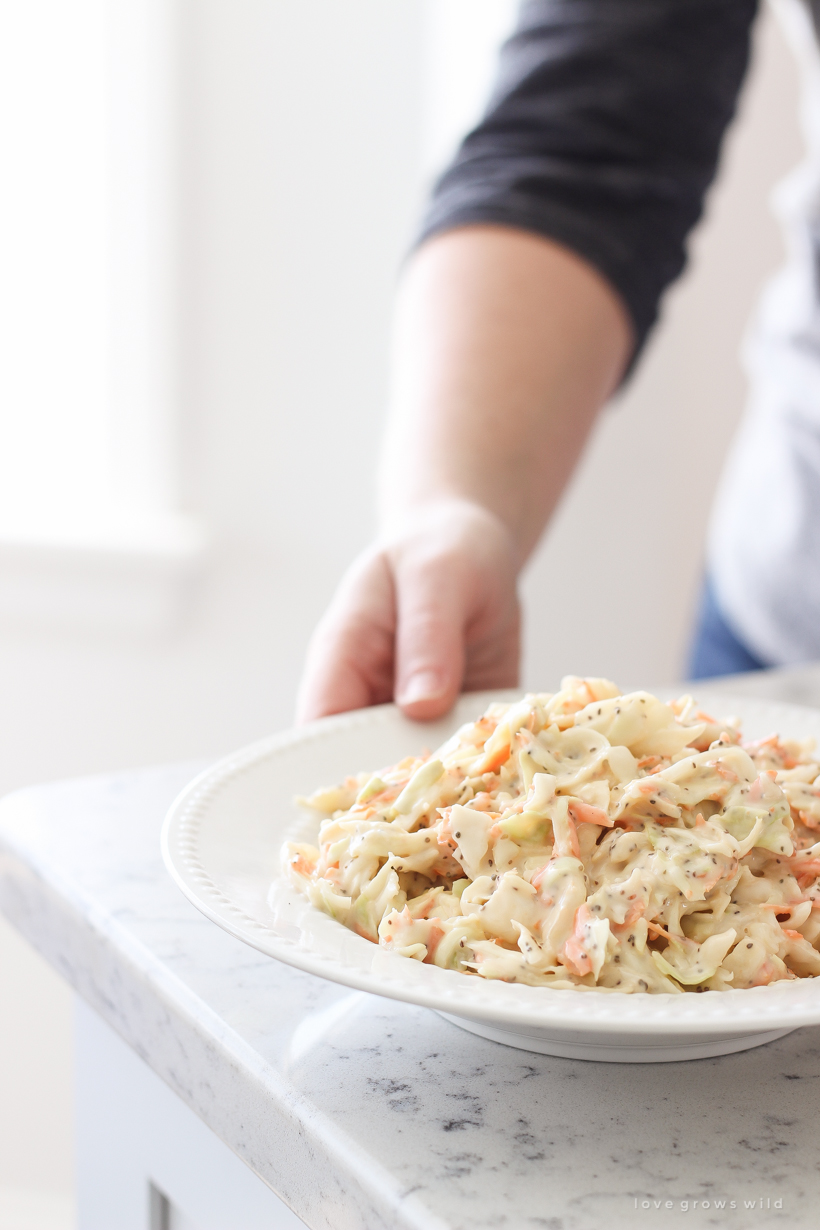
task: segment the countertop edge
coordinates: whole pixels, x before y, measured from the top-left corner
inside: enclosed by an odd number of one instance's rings
[[[21,791],[3,801],[0,817],[0,911],[28,942],[245,1164],[314,1230],[339,1230],[338,1213],[348,1209],[360,1230],[436,1230],[439,1219],[396,1184],[378,1164],[352,1141],[340,1139],[330,1123],[227,1025],[110,915],[84,896],[77,886],[47,866],[35,865],[2,824],[11,811],[27,808],[29,791]],[[322,1190],[304,1180],[309,1175],[322,1176]],[[163,1054],[151,1041],[163,1037]],[[185,1078],[188,1072],[197,1072],[197,1082]]]

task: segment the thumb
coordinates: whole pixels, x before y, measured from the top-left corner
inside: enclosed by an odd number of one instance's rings
[[[460,691],[465,669],[464,631],[466,622],[464,588],[452,559],[429,559],[395,570],[397,612],[395,700],[407,717],[417,720],[429,720],[442,716],[452,707]]]

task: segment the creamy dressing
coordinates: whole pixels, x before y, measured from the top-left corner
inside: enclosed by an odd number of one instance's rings
[[[283,851],[284,870],[314,905],[369,940],[403,956],[474,976],[544,986],[669,993],[751,987],[820,973],[820,822],[820,773],[809,744],[771,738],[743,746],[736,722],[703,715],[689,696],[667,705],[644,691],[623,695],[607,680],[567,677],[557,694],[529,694],[513,705],[492,705],[478,721],[461,727],[437,752],[355,777],[301,801],[324,814],[317,846],[288,844]]]

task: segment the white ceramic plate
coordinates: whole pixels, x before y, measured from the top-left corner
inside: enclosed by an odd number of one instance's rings
[[[359,770],[370,770],[441,743],[459,724],[477,717],[491,700],[510,699],[518,693],[467,694],[443,722],[423,727],[405,720],[392,704],[342,715],[261,741],[222,760],[193,780],[171,807],[161,837],[166,865],[182,891],[206,916],[254,948],[298,968],[348,986],[434,1009],[468,1030],[516,1047],[566,1057],[628,1062],[680,1060],[733,1052],[762,1044],[803,1025],[820,1023],[820,977],[759,988],[700,995],[635,995],[541,988],[489,981],[423,964],[382,950],[313,908],[279,873],[279,851],[284,840],[312,840],[319,821],[295,806],[293,799]],[[700,705],[723,716],[739,714],[747,737],[761,737],[775,731],[790,737],[820,736],[820,712],[800,707],[698,694]]]

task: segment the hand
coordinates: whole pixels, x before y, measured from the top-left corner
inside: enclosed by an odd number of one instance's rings
[[[297,721],[303,722],[326,715],[395,700],[407,716],[419,720],[430,720],[448,712],[460,692],[517,685],[520,644],[520,614],[516,590],[517,552],[504,522],[479,505],[463,499],[443,500],[409,515],[399,527],[359,557],[349,569],[311,641],[297,706]]]

